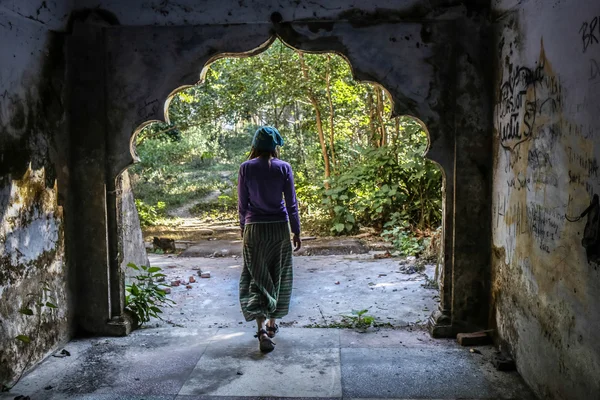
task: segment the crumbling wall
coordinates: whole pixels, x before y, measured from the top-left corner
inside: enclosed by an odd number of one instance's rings
[[[600,343],[597,339],[600,328],[600,270],[597,258],[599,231],[598,209],[595,205],[585,217],[577,219],[600,190],[600,174],[598,160],[600,145],[600,4],[595,0],[583,0],[567,2],[534,0],[522,2],[496,0],[497,21],[493,199],[493,251],[492,312],[502,345],[515,356],[520,373],[543,399],[591,399],[600,397]]]
[[[68,173],[68,136],[64,103],[65,76],[62,35],[48,31],[66,26],[65,18],[70,6],[67,2],[8,2],[0,7],[0,46],[2,53],[0,70],[0,384],[9,384],[23,369],[32,365],[70,337],[71,306],[67,280],[66,253],[64,237],[65,225],[62,208],[66,206]],[[14,339],[21,334],[21,340]],[[36,305],[40,300],[43,306]]]

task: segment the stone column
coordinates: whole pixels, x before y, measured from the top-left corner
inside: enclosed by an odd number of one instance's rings
[[[92,334],[125,335],[130,331],[130,325],[122,319],[119,298],[123,296],[110,284],[119,279],[109,267],[110,239],[108,235],[111,217],[107,211],[107,200],[114,197],[114,184],[107,186],[106,77],[106,65],[104,31],[103,27],[76,22],[68,44],[68,65],[70,80],[70,122],[72,153],[71,195],[73,202],[72,229],[67,233],[74,252],[71,257],[71,267],[75,269],[76,283],[76,318],[78,329]]]
[[[454,219],[454,244],[452,314],[452,322],[454,333],[478,330],[487,328],[490,298],[491,228],[492,132],[492,58],[488,57],[492,43],[489,24],[483,19],[472,19],[456,21],[457,35],[455,140]]]

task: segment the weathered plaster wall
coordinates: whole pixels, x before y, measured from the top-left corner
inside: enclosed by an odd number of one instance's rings
[[[119,250],[121,265],[121,270],[125,273],[127,284],[133,275],[135,277],[135,270],[127,267],[128,263],[132,262],[138,265],[149,265],[149,262],[143,239],[138,212],[135,206],[135,200],[130,181],[129,173],[125,170],[118,179],[117,185],[119,210],[120,210],[118,224],[120,232],[119,239]]]
[[[582,244],[587,217],[570,223],[565,216],[575,217],[581,214],[600,190],[599,159],[600,146],[600,2],[593,0],[563,1],[496,1],[497,27],[495,93],[495,113],[493,203],[493,257],[492,308],[501,341],[516,358],[518,369],[526,380],[545,399],[595,399],[600,397],[600,301],[600,269],[597,262],[589,262]]]
[[[69,2],[6,2],[0,5],[0,47],[3,51],[0,66],[0,384],[7,384],[29,363],[29,367],[69,337],[71,314],[65,257],[65,222],[63,211],[67,195],[68,167],[67,163],[68,145],[64,103],[65,75],[62,39],[60,34],[51,33],[48,29],[63,29],[66,23],[65,15],[70,7]],[[39,310],[33,305],[38,297],[59,307]],[[14,339],[18,334],[31,337],[31,343],[24,344]],[[35,315],[27,316],[18,311],[23,308],[30,308]],[[44,282],[48,285],[49,291],[43,292]]]

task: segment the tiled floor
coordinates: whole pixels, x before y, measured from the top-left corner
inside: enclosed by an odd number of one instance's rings
[[[65,346],[72,356],[63,358],[50,357],[31,372],[10,393],[0,394],[0,399],[13,399],[19,395],[29,395],[31,400],[94,399],[110,400],[133,399],[158,400],[166,399],[189,400],[195,399],[264,398],[273,397],[306,398],[471,399],[534,399],[518,374],[495,371],[489,361],[493,349],[489,347],[478,348],[482,354],[473,353],[449,340],[433,340],[424,331],[384,330],[361,333],[350,330],[295,328],[282,329],[276,340],[276,350],[270,354],[261,354],[251,328],[197,329],[172,327],[137,330],[130,337],[82,339],[73,341]]]

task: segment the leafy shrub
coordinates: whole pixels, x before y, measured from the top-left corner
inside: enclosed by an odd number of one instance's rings
[[[160,272],[163,270],[159,267],[148,267],[144,265],[138,266],[130,262],[127,266],[141,273],[134,277],[138,282],[126,286],[126,295],[125,300],[126,308],[134,314],[139,322],[140,326],[149,321],[151,317],[162,319],[160,315],[162,311],[161,307],[171,307],[175,302],[166,296],[166,292],[160,288],[168,285],[159,283],[158,279],[166,276]]]
[[[323,204],[332,210],[331,232],[335,234],[354,234],[361,225],[374,227],[379,230],[383,229],[384,225],[391,221],[395,224],[405,221],[412,226],[422,228],[438,225],[441,219],[441,173],[434,164],[424,159],[418,153],[423,150],[418,147],[403,150],[406,154],[400,155],[392,147],[362,149],[361,162],[330,180],[331,189],[324,191]]]
[[[140,221],[141,226],[147,226],[156,225],[158,219],[165,216],[165,210],[166,204],[160,201],[154,206],[146,204],[140,199],[135,199],[135,203],[138,213]]]
[[[396,226],[390,229],[384,230],[381,235],[387,240],[391,242],[394,247],[404,256],[413,256],[422,253],[426,246],[425,239],[416,237],[405,227]]]

